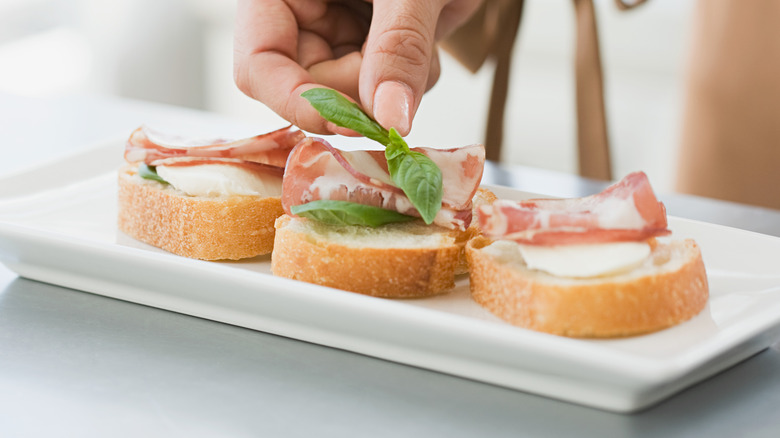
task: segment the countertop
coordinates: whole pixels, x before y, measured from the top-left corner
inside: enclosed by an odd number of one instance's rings
[[[20,278],[0,264],[0,436],[327,436],[601,436],[656,437],[681,436],[777,436],[780,420],[780,343],[729,369],[690,388],[647,410],[634,414],[616,414],[348,352]],[[31,99],[0,94],[0,132],[5,160],[0,161],[0,178],[87,148],[92,144],[127,133],[142,123],[175,127],[196,125],[225,131],[242,131],[247,125],[212,114],[156,104],[112,98],[79,96],[54,99]],[[780,236],[780,211],[674,194],[660,194],[670,214]],[[604,184],[541,169],[490,164],[484,181],[555,196],[581,196],[599,191]]]

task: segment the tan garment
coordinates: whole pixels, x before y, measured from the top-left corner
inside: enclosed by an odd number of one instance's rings
[[[512,51],[521,20],[524,0],[486,0],[468,22],[457,30],[440,45],[472,72],[478,71],[489,57],[496,62],[488,116],[487,114],[485,137],[486,159],[500,162],[503,139],[504,116],[509,83]]]
[[[684,116],[677,189],[688,193],[780,209],[780,23],[780,0],[700,0],[697,4],[687,87],[687,96]]]
[[[698,0],[690,60],[677,183],[677,189],[682,192],[780,209],[780,23],[780,0]],[[472,71],[476,71],[488,57],[494,59],[497,66],[493,87],[485,142],[489,160],[500,161],[503,123],[511,53],[522,13],[522,0],[486,0],[478,14],[442,46]],[[575,57],[577,84],[577,126],[580,175],[609,180],[611,175],[598,41],[592,0],[573,0],[576,12],[577,46]],[[615,0],[619,9],[628,9],[645,1]]]

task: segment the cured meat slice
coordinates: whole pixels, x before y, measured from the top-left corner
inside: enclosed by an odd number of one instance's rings
[[[519,243],[549,245],[614,242],[619,241],[638,241],[657,236],[669,234],[665,208],[657,199],[646,175],[642,172],[633,172],[598,194],[582,198],[562,199],[536,199],[521,201],[500,200],[478,209],[479,222],[484,234],[493,239],[513,240]]]
[[[419,213],[400,188],[395,185],[390,176],[383,150],[342,151],[335,148],[323,139],[308,138],[299,143],[290,155],[284,177],[282,203],[286,213],[291,214],[290,207],[322,199],[349,201],[383,208],[418,217]],[[430,158],[441,168],[443,180],[443,191],[442,208],[434,219],[434,223],[444,227],[466,229],[470,223],[472,200],[481,180],[484,160],[484,148],[480,145],[473,145],[450,149],[412,148]]]
[[[303,132],[290,126],[268,133],[233,141],[223,139],[203,140],[199,141],[163,134],[142,126],[134,131],[126,143],[125,152],[125,159],[129,162],[144,162],[148,164],[161,159],[183,157],[218,158],[230,158],[259,163],[280,167],[284,167],[288,156],[293,147],[306,136]]]

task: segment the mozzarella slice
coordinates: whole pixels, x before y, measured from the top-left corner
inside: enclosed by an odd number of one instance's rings
[[[176,188],[192,196],[216,197],[221,196],[248,195],[252,196],[275,197],[281,195],[282,185],[282,179],[271,175],[264,177],[238,166],[219,164],[209,164],[207,165],[177,166],[157,166],[156,170],[159,176]]]
[[[650,247],[647,243],[629,242],[618,242],[616,243],[580,245],[544,246],[519,245],[520,252],[528,267],[544,271],[556,276],[582,278],[595,277],[614,274],[632,269],[642,263],[650,254]]]
[[[559,277],[576,278],[587,278],[612,275],[631,270],[644,262],[651,252],[650,246],[645,242],[621,242],[598,244],[566,245],[549,246],[523,245],[510,241],[497,241],[484,249],[504,263],[524,263],[528,268],[543,271]]]

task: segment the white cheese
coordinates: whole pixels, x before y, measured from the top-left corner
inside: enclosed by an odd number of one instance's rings
[[[529,268],[543,271],[559,277],[578,278],[586,278],[611,275],[630,270],[643,263],[651,252],[650,246],[644,242],[621,242],[598,244],[545,246],[523,245],[508,241],[498,241],[485,248],[492,255],[505,263],[515,263],[521,260]]]
[[[265,178],[238,166],[221,164],[209,164],[207,165],[177,166],[157,166],[156,170],[159,176],[168,182],[175,188],[193,196],[215,197],[222,196],[244,195],[268,197],[276,197],[281,195],[282,185],[282,179],[271,175]]]

